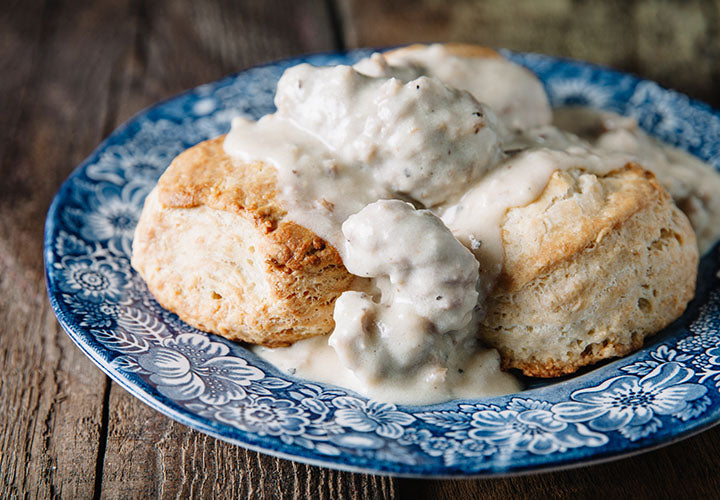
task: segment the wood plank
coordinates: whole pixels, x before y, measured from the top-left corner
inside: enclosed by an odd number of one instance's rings
[[[333,42],[323,1],[313,0],[287,3],[280,0],[242,3],[229,0],[217,0],[202,2],[182,1],[153,2],[139,1],[135,16],[139,30],[136,38],[133,61],[126,71],[130,76],[130,84],[120,90],[121,107],[117,123],[121,123],[144,107],[190,88],[258,64],[305,53],[333,50]]]
[[[349,47],[381,47],[415,42],[458,41],[582,59],[637,73],[720,108],[720,97],[714,84],[720,78],[720,4],[712,0],[694,0],[680,3],[661,0],[616,0],[607,2],[552,0],[537,2],[530,0],[507,2],[503,0],[439,2],[432,0],[400,0],[392,2],[381,0],[339,0],[347,42]]]
[[[115,59],[121,55],[127,34],[122,24],[114,22],[123,4],[101,5],[90,1],[56,2],[27,1],[4,5],[0,15],[0,130],[0,163],[3,180],[0,184],[0,367],[0,450],[0,497],[92,497],[94,488],[105,378],[74,346],[57,325],[46,298],[42,257],[43,222],[50,200],[64,178],[100,139],[107,109],[108,85]]]
[[[394,498],[394,479],[333,471],[274,458],[225,443],[187,428],[150,409],[117,386],[112,385],[109,410],[110,417],[102,481],[103,498],[185,497],[200,498]],[[138,29],[132,60],[127,66],[122,85],[118,89],[120,103],[117,124],[144,107],[180,91],[256,64],[303,53],[334,49],[324,2],[195,2],[188,0],[179,2],[139,2],[134,15]]]

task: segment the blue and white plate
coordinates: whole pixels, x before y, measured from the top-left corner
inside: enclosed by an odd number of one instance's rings
[[[703,430],[720,421],[720,288],[718,247],[702,260],[697,295],[685,315],[631,356],[553,383],[530,381],[531,388],[519,394],[425,406],[384,405],[337,387],[306,381],[284,374],[236,343],[195,330],[158,305],[129,263],[131,240],[144,198],[173,157],[189,146],[228,131],[232,116],[259,117],[274,110],[273,99],[276,83],[285,68],[303,62],[321,65],[355,62],[371,52],[363,50],[345,54],[315,55],[261,66],[199,87],[149,108],[112,133],[73,173],[56,196],[47,216],[44,251],[48,293],[58,320],[76,344],[117,383],[149,405],[181,423],[230,442],[278,456],[339,469],[414,476],[455,476],[488,475],[553,468],[611,458],[665,444]],[[639,78],[589,64],[539,55],[504,52],[505,56],[535,71],[545,84],[553,105],[582,104],[634,116],[650,134],[684,149],[720,168],[720,114],[703,104]]]

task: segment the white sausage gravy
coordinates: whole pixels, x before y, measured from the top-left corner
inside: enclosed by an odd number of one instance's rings
[[[280,196],[290,219],[320,235],[338,250],[348,271],[359,277],[355,289],[342,294],[336,301],[332,335],[301,341],[284,348],[253,347],[254,352],[287,372],[309,379],[341,385],[378,400],[406,404],[426,404],[462,397],[497,395],[520,391],[521,385],[513,376],[500,370],[498,352],[483,347],[476,338],[476,327],[485,303],[505,260],[500,228],[507,209],[531,203],[542,193],[554,170],[581,167],[590,173],[603,174],[638,158],[641,164],[661,164],[654,172],[671,193],[685,200],[709,242],[718,238],[717,230],[707,222],[720,213],[720,208],[700,181],[682,173],[687,165],[720,185],[720,178],[708,167],[686,154],[654,143],[632,122],[613,115],[584,112],[579,117],[558,113],[555,121],[575,124],[571,132],[552,126],[553,115],[540,81],[527,70],[501,58],[453,56],[442,44],[373,56],[354,65],[318,68],[303,64],[288,69],[278,83],[275,101],[278,111],[255,122],[236,118],[223,146],[228,154],[243,161],[260,160],[276,166]]]

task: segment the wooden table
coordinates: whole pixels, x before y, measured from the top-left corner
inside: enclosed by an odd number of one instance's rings
[[[343,1],[119,0],[5,0],[0,11],[0,395],[0,497],[119,498],[171,497],[340,498],[583,497],[587,496],[657,498],[672,496],[718,497],[720,493],[720,427],[654,452],[605,464],[546,474],[482,480],[412,480],[339,472],[274,458],[233,446],[193,431],[146,407],[108,379],[73,344],[57,324],[46,297],[42,258],[43,221],[51,200],[63,179],[117,126],[144,107],[180,91],[264,61],[310,52],[361,46],[378,46],[422,40],[468,41],[588,59],[640,73],[719,106],[720,95],[712,91],[720,76],[720,4],[703,0],[671,5],[663,1],[595,2],[577,1],[523,2],[510,9],[504,1],[419,2]]]

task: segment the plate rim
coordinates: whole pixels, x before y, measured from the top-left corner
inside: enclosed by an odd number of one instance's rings
[[[204,418],[192,413],[187,409],[178,410],[135,383],[111,365],[83,339],[85,334],[70,319],[58,302],[57,291],[52,290],[53,281],[49,268],[54,252],[55,238],[59,229],[59,207],[67,191],[71,189],[74,180],[108,147],[130,127],[152,110],[183,97],[195,91],[195,87],[154,103],[135,114],[111,132],[72,172],[62,184],[53,198],[45,220],[43,252],[45,270],[46,288],[52,309],[63,329],[84,354],[116,383],[149,406],[178,422],[227,442],[284,459],[347,471],[404,477],[427,478],[478,478],[510,476],[566,469],[610,461],[663,447],[704,431],[720,423],[720,415],[710,419],[710,411],[670,438],[650,439],[642,446],[609,450],[605,453],[597,453],[573,461],[551,460],[533,464],[526,462],[516,468],[511,467],[501,470],[492,468],[475,473],[469,473],[458,470],[449,473],[437,472],[407,472],[418,465],[398,465],[398,471],[393,468],[370,468],[344,463],[334,457],[319,460],[305,455],[288,453],[279,448],[268,446],[269,440],[258,444],[220,433],[214,427],[203,422]],[[282,64],[302,62],[310,58],[321,56],[331,56],[346,57],[354,53],[363,53],[373,49],[357,49],[349,51],[328,51],[276,60],[239,71],[207,83],[212,85],[235,79],[250,70]],[[539,56],[557,62],[563,62],[593,67],[602,71],[633,78],[637,82],[647,81],[654,82],[635,75],[592,63],[540,54],[515,52],[500,49],[503,54]],[[717,116],[717,111],[707,104],[685,96],[693,106],[698,106]],[[220,424],[237,435],[252,436],[252,432],[233,429],[229,424]],[[521,396],[541,389],[532,389],[515,394]],[[553,458],[562,458],[562,454],[552,454]],[[664,90],[674,91],[656,84]],[[621,362],[625,357],[613,362]],[[438,469],[434,464],[431,469]]]

